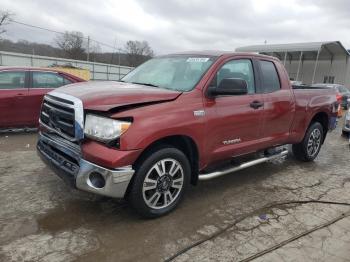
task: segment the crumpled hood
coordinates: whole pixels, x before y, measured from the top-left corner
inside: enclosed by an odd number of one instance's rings
[[[82,100],[84,109],[103,111],[107,111],[118,107],[132,105],[165,101],[174,100],[181,94],[181,92],[168,90],[159,88],[113,81],[92,81],[88,82],[83,82],[65,86],[57,89],[52,92],[58,92],[74,96]]]

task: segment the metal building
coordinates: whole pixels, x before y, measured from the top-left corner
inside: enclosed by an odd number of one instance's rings
[[[339,41],[330,41],[328,42],[315,42],[303,43],[285,44],[249,46],[237,48],[236,51],[241,52],[254,52],[267,55],[274,56],[280,59],[285,66],[289,74],[291,80],[304,82],[304,84],[321,83],[332,83],[343,84],[350,88],[350,68],[349,64],[350,54]]]

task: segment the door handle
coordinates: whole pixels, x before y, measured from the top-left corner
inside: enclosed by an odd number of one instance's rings
[[[256,101],[251,102],[250,105],[251,108],[257,109],[263,106],[264,104],[265,103],[256,100]]]
[[[21,93],[17,93],[17,99],[21,99],[22,100],[25,96],[25,94]]]

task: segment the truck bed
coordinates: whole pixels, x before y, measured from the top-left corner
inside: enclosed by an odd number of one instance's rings
[[[292,85],[292,88],[295,89],[314,89],[312,90],[317,89],[330,89],[332,88],[324,87],[315,86],[305,85]]]
[[[301,141],[302,138],[300,130],[306,130],[307,126],[310,122],[311,118],[315,115],[320,112],[326,107],[333,106],[335,111],[338,107],[336,98],[336,91],[332,89],[319,87],[301,86],[293,86],[293,91],[295,98],[295,114],[291,131],[291,135],[296,139],[294,142]],[[330,125],[332,124],[328,123]]]

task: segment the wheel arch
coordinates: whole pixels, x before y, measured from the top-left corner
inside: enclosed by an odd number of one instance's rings
[[[198,147],[194,139],[187,135],[170,135],[158,139],[153,142],[146,147],[142,152],[135,162],[133,167],[136,167],[150,154],[160,148],[166,146],[170,146],[178,149],[184,153],[188,159],[190,163],[191,169],[191,184],[196,185],[198,181],[199,163],[199,152]]]
[[[322,125],[323,129],[323,135],[324,133],[322,144],[325,140],[326,136],[328,132],[329,126],[329,117],[327,113],[325,112],[318,112],[312,117],[308,126],[305,132],[306,133],[308,129],[313,123],[318,122]]]

